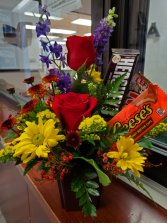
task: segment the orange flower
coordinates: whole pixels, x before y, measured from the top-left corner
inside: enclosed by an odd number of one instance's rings
[[[33,110],[36,106],[36,105],[39,101],[39,99],[37,98],[32,100],[31,100],[25,104],[22,108],[20,112],[23,116],[24,115],[28,113]]]
[[[61,78],[58,78],[56,74],[50,74],[46,76],[42,79],[42,81],[44,84],[47,83],[52,84],[50,83],[56,82]]]
[[[34,81],[35,77],[33,75],[32,77],[25,79],[24,79],[23,83],[32,84]]]
[[[27,92],[27,95],[31,95],[32,98],[36,98],[38,95],[41,99],[42,95],[45,95],[47,93],[47,89],[46,89],[45,85],[44,85],[40,83],[40,84],[35,85],[29,88]]]
[[[0,126],[0,132],[6,130],[11,129],[16,123],[17,122],[17,118],[11,117],[11,114],[8,119],[3,122]]]

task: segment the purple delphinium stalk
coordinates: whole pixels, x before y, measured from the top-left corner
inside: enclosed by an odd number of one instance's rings
[[[50,20],[46,19],[48,20],[43,21],[43,23],[40,22],[36,23],[36,29],[37,37],[38,37],[42,35],[46,36],[46,33],[49,32],[50,32],[50,27],[47,25],[51,25],[51,24]]]
[[[39,4],[38,8],[39,6],[39,11],[42,15],[43,14],[47,16],[47,19],[50,15],[50,14],[47,10],[48,6],[44,5],[43,9]]]
[[[59,60],[63,61],[62,62],[63,68],[66,66],[68,66],[65,60],[66,60],[65,55],[64,57],[61,53]]]
[[[68,75],[62,76],[60,77],[59,81],[58,81],[56,86],[57,86],[62,93],[63,94],[69,93],[70,92],[72,87],[71,82],[70,74],[66,74]]]
[[[102,19],[98,25],[97,29],[94,32],[94,36],[93,43],[96,53],[96,57],[95,62],[96,66],[96,70],[98,70],[98,67],[102,66],[103,62],[101,58],[102,54],[108,49],[106,47],[108,43],[108,39],[112,32],[113,32],[113,27],[112,29],[109,25],[108,27],[106,23],[106,18]]]
[[[61,52],[62,52],[62,46],[57,44],[56,40],[53,46],[51,44],[49,47],[50,51],[55,54],[56,58],[58,58],[59,57]]]
[[[49,61],[49,56],[44,56],[40,55],[41,59],[40,60],[44,63],[46,63],[47,67],[48,68],[49,68],[49,64],[52,64],[50,60]]]
[[[43,48],[43,50],[48,52],[47,44],[49,43],[42,40],[40,40],[41,44]]]

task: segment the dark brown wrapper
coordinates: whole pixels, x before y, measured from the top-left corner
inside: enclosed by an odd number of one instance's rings
[[[123,81],[118,90],[121,94],[121,96],[119,96],[120,102],[118,105],[112,106],[114,108],[118,108],[119,110],[120,111],[124,105],[124,102],[129,89],[129,86],[133,73],[137,60],[137,58],[140,53],[138,50],[120,49],[114,49],[113,52],[104,80],[104,84],[108,83],[106,82],[111,82],[115,80],[115,78],[116,78],[125,73],[127,73],[126,76]]]

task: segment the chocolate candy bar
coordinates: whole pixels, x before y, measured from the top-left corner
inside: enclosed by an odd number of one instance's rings
[[[118,105],[112,106],[119,109],[119,111],[121,110],[124,104],[125,99],[129,89],[129,85],[133,74],[134,69],[136,64],[137,58],[140,53],[138,50],[124,49],[114,49],[113,52],[104,80],[104,84],[108,83],[106,82],[111,82],[115,80],[115,78],[116,78],[125,73],[127,73],[126,76],[119,89],[119,91],[121,94],[121,96],[119,96],[120,102]]]

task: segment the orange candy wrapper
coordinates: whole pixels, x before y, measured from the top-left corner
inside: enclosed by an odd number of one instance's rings
[[[155,84],[150,84],[147,89],[136,98],[133,102],[128,105],[113,118],[108,122],[109,126],[114,126],[115,131],[117,127],[125,127],[127,128],[129,132],[126,136],[130,136],[134,139],[135,143],[137,141],[151,129],[167,116],[167,95]]]

